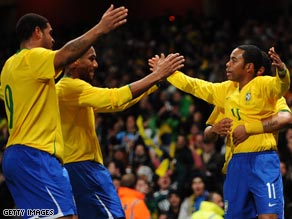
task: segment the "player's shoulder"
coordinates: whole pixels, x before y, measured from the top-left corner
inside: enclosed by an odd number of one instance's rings
[[[258,76],[256,77],[252,80],[258,83],[266,83],[266,82],[274,80],[275,77],[271,76]]]
[[[56,84],[57,87],[61,86],[72,87],[76,87],[81,86],[89,84],[88,83],[82,80],[75,78],[76,79],[69,77],[62,77]]]

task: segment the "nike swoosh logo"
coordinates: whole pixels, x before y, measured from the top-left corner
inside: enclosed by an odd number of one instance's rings
[[[274,206],[278,204],[273,204],[269,203],[268,205],[269,207],[273,207]]]

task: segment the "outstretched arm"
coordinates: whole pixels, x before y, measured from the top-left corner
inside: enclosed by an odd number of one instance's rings
[[[109,32],[114,29],[126,23],[126,19],[128,11],[125,7],[114,8],[112,4],[103,15],[99,23],[92,28],[81,36],[65,44],[61,49],[57,51],[54,62],[55,69],[57,73],[64,68],[64,66],[74,61],[78,58],[94,44],[98,37]]]
[[[170,75],[177,70],[183,67],[184,59],[185,58],[178,53],[174,53],[176,54],[169,54],[166,58],[163,53],[158,59],[155,69],[153,69],[153,72],[145,77],[144,78],[132,83],[129,85],[132,93],[133,98],[136,98],[156,83],[161,80],[164,79]]]

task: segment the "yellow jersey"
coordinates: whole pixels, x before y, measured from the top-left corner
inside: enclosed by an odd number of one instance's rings
[[[10,135],[7,143],[7,147],[17,144],[21,144],[44,151],[56,156],[62,161],[63,153],[63,139],[61,130],[60,117],[54,79],[55,75],[54,60],[56,51],[40,48],[34,48],[32,49],[25,49],[21,50],[9,58],[6,62],[1,73],[1,92],[3,95],[8,122],[9,133]]]
[[[144,96],[148,95],[157,89],[156,85],[140,96],[132,100],[132,94],[128,85],[120,88],[101,88],[95,87],[80,79],[75,79],[67,77],[63,77],[56,85],[57,94],[59,99],[62,129],[65,147],[64,150],[64,163],[76,162],[89,160],[98,162],[103,164],[102,154],[99,142],[96,133],[95,119],[94,112],[100,113],[115,112],[124,110],[133,105],[143,98]]]
[[[224,115],[224,109],[219,107],[215,106],[206,123],[206,125],[212,125],[212,126],[216,124],[220,121],[225,118]],[[291,114],[291,111],[286,102],[286,99],[283,97],[277,101],[275,110],[274,114],[275,113],[282,111],[289,111]],[[225,161],[224,165],[222,169],[222,172],[226,174],[227,170],[227,166],[232,156],[231,146],[230,146],[227,141],[226,145],[225,154]],[[277,143],[277,133],[273,133]]]
[[[237,82],[227,81],[220,83],[212,83],[199,79],[190,77],[178,71],[167,78],[170,83],[179,89],[183,91],[191,94],[206,101],[211,104],[215,105],[224,109],[224,116],[233,120],[231,129],[231,133],[237,126],[255,122],[269,117],[273,114],[277,100],[283,96],[289,88],[290,82],[290,78],[288,70],[286,76],[283,78],[278,77],[278,73],[275,77],[267,76],[255,77],[240,90]],[[256,152],[270,150],[276,150],[277,148],[275,139],[272,133],[263,133],[259,134],[253,135],[240,144],[234,147],[232,140],[232,134],[228,136],[227,141],[233,150],[233,153]]]

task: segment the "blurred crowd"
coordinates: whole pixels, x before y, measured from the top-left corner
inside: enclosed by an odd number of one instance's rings
[[[119,188],[123,175],[131,173],[137,177],[133,189],[141,192],[153,219],[174,218],[184,219],[191,218],[192,213],[198,210],[200,203],[206,199],[209,193],[215,192],[222,195],[224,176],[221,171],[224,162],[225,142],[223,136],[216,142],[205,141],[203,134],[206,120],[214,107],[205,102],[178,90],[165,82],[160,82],[159,90],[155,92],[124,112],[108,114],[96,114],[96,132],[99,138],[104,157],[104,163],[108,168],[112,176],[115,186]],[[225,80],[225,65],[233,48],[241,44],[254,44],[267,52],[269,48],[273,46],[292,73],[292,17],[277,17],[276,19],[264,20],[245,19],[241,21],[197,17],[190,13],[185,16],[172,18],[162,17],[145,20],[130,20],[126,25],[103,37],[96,44],[98,67],[94,82],[96,86],[113,88],[122,86],[143,77],[149,73],[148,59],[157,54],[163,53],[178,52],[185,56],[186,62],[182,71],[188,75],[214,82],[220,82]],[[279,132],[278,146],[283,178],[287,219],[292,217],[292,126]],[[13,36],[6,33],[1,40],[0,47],[0,66],[2,67],[6,59],[18,49]],[[56,30],[56,49],[65,42],[84,31],[88,27],[87,26],[62,27],[62,31]],[[2,153],[8,136],[4,109],[1,101],[0,140]],[[0,198],[0,205],[8,205],[13,202],[5,185],[4,177],[0,174],[1,189]],[[292,93],[288,92],[286,98],[288,105],[292,107]]]

